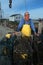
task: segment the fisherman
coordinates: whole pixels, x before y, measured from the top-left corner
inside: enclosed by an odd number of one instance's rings
[[[20,34],[21,32],[22,36],[27,37],[31,37],[31,34],[33,33],[31,33],[33,29],[34,34],[37,35],[34,24],[32,20],[31,18],[30,20],[30,16],[29,12],[25,12],[24,14],[24,18],[22,18],[16,30],[17,32],[14,33],[17,34],[19,33]]]
[[[17,30],[18,31],[20,31],[23,25],[26,24],[30,25],[31,28],[34,32],[35,35],[36,33],[35,29],[34,24],[30,18],[30,16],[29,12],[25,12],[24,15],[24,19],[23,17],[19,24]]]

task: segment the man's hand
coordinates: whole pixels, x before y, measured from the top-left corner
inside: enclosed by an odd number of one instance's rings
[[[37,36],[39,36],[39,34],[35,32],[34,34]]]
[[[20,36],[21,34],[21,32],[16,32],[16,31],[12,34],[15,35]]]

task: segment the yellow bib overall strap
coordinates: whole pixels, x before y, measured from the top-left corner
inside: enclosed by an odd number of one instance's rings
[[[22,35],[25,36],[30,37],[31,35],[31,28],[29,24],[24,24],[21,31]]]

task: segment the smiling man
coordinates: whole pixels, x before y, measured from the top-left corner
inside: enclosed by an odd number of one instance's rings
[[[30,25],[30,27],[33,31],[35,35],[36,33],[34,24],[30,18],[30,16],[29,12],[25,12],[24,15],[24,19],[23,17],[19,24],[17,30],[18,31],[22,30],[24,24],[26,24]]]

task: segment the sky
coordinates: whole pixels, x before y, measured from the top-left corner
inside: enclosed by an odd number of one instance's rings
[[[2,11],[3,17],[7,18],[13,14],[19,14],[17,13],[24,14],[25,11],[28,11],[30,14],[30,18],[36,19],[41,18],[43,18],[43,0],[12,0],[12,8],[9,8],[9,0],[0,0],[1,4]]]

